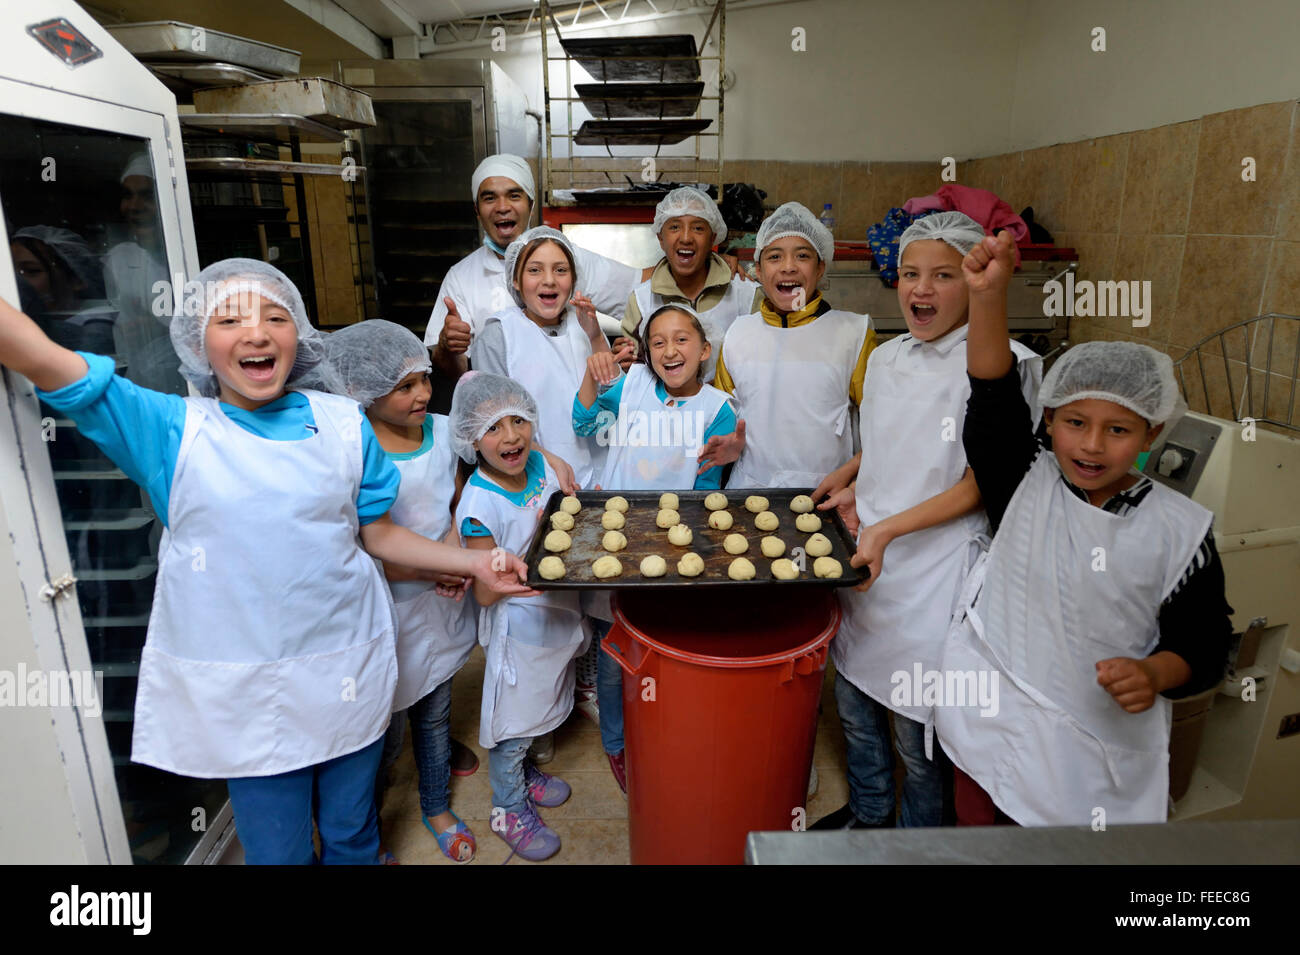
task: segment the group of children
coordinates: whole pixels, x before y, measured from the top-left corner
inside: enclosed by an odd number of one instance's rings
[[[575,665],[610,629],[609,596],[528,591],[521,559],[551,494],[578,488],[681,490],[726,487],[815,487],[820,509],[837,508],[859,540],[853,563],[871,570],[860,590],[843,592],[844,621],[833,643],[836,699],[848,749],[849,803],[820,827],[895,826],[893,747],[905,763],[901,825],[943,825],[953,778],[958,822],[1084,825],[1097,805],[1115,822],[1164,820],[1170,696],[1205,689],[1220,677],[1231,627],[1207,511],[1133,471],[1134,461],[1176,417],[1177,392],[1168,358],[1143,346],[1091,343],[1069,350],[1040,385],[1039,358],[1008,338],[1004,305],[1015,249],[958,212],[917,221],[901,240],[899,300],[909,331],[878,348],[868,317],[833,309],[817,289],[835,250],[830,232],[797,202],[777,208],[757,233],[755,285],[711,251],[726,233],[714,201],[687,187],[667,194],[654,219],[664,259],[629,295],[614,349],[599,328],[581,253],[557,230],[518,227],[532,209],[511,157],[491,157],[486,223],[511,240],[483,272],[506,289],[474,293],[495,306],[482,321],[464,322],[452,299],[433,353],[406,328],[373,319],[325,337],[311,326],[293,283],[268,264],[232,258],[206,268],[170,327],[177,354],[199,397],[164,396],[114,376],[112,360],[59,347],[18,311],[0,302],[0,362],[20,372],[148,493],[164,526],[153,614],[141,663],[132,759],[177,773],[225,779],[249,862],[312,862],[314,822],[324,862],[374,863],[380,856],[378,797],[409,720],[423,820],[448,859],[472,860],[476,838],[449,807],[451,682],[478,640],[486,655],[478,742],[489,752],[493,831],[527,860],[554,856],[561,840],[537,812],[567,800],[571,787],[536,767],[529,745],[565,721],[575,705]],[[898,675],[952,670],[1001,676],[998,713],[898,692]],[[597,651],[595,691],[603,747],[625,792],[621,670]],[[630,418],[677,418],[678,445],[620,439]],[[449,416],[428,414],[433,366],[457,379]],[[1094,547],[1109,554],[1106,573],[1092,572]],[[1051,450],[1034,434],[1041,414]]]

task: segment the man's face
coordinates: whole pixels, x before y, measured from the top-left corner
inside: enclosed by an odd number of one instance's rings
[[[497,176],[487,178],[480,184],[476,198],[476,209],[479,220],[490,239],[503,249],[526,230],[532,203],[524,189],[517,182],[505,177]]]

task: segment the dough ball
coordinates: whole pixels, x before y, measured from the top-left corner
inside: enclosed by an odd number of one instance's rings
[[[566,572],[565,566],[562,560],[556,556],[546,556],[538,563],[538,571],[540,576],[546,580],[555,580],[563,578]]]
[[[814,508],[814,503],[812,498],[807,495],[800,495],[795,497],[791,500],[790,507],[794,513],[799,514],[810,513]]]
[[[840,562],[832,557],[824,556],[816,558],[813,569],[815,575],[820,578],[839,578],[842,574],[842,566]]]
[[[687,577],[694,577],[699,575],[704,569],[704,561],[698,554],[692,553],[687,553],[677,562],[677,572],[680,576]]]
[[[710,527],[714,529],[723,530],[729,530],[733,525],[733,516],[727,511],[721,509],[710,514],[708,521]]]
[[[822,523],[821,519],[817,515],[809,513],[802,513],[796,519],[796,526],[799,531],[807,533],[811,533],[820,530]]]
[[[786,547],[785,543],[779,538],[772,536],[763,537],[760,544],[763,555],[769,559],[781,557],[784,554]]]
[[[571,495],[564,497],[560,505],[560,511],[570,515],[576,515],[581,509],[581,504],[575,496]]]
[[[832,545],[829,539],[819,533],[808,538],[805,547],[807,554],[814,557],[822,557],[830,554],[832,550]]]
[[[744,507],[749,511],[756,514],[768,510],[768,499],[760,496],[752,495],[747,497],[744,503]]]
[[[602,515],[601,522],[603,528],[607,530],[621,530],[625,525],[625,518],[622,512],[612,511],[607,511]]]
[[[562,530],[552,530],[546,536],[544,540],[544,546],[546,550],[554,552],[562,552],[568,549],[571,545],[572,541],[570,535]]]
[[[763,511],[756,516],[754,520],[754,525],[757,530],[764,531],[771,531],[776,529],[779,525],[779,520],[773,512],[769,511]]]
[[[642,576],[649,578],[655,578],[664,576],[667,571],[667,563],[663,557],[656,555],[651,555],[644,558],[640,563],[640,572]]]
[[[592,572],[594,576],[600,579],[606,579],[620,575],[622,571],[622,566],[618,559],[610,555],[605,555],[597,559],[592,565]]]
[[[748,550],[748,542],[744,535],[740,534],[729,534],[724,541],[723,546],[727,553],[732,554],[741,554]]]
[[[670,529],[667,536],[670,543],[676,546],[686,546],[691,543],[693,536],[691,529],[687,525],[679,523]]]
[[[658,506],[662,509],[671,509],[675,510],[679,509],[679,499],[677,494],[669,492],[661,495]]]
[[[602,545],[606,551],[616,552],[624,549],[627,545],[627,540],[624,534],[618,531],[612,530],[606,532],[602,539]]]
[[[717,492],[713,492],[706,496],[704,503],[705,508],[711,511],[719,511],[727,507],[728,503],[727,499],[724,494]]]
[[[771,569],[773,577],[780,580],[790,580],[797,579],[799,575],[798,567],[789,559],[779,559],[772,562]]]
[[[574,526],[574,519],[572,515],[563,511],[558,511],[551,515],[551,525],[554,530],[566,531],[571,530]]]
[[[620,495],[609,498],[605,504],[606,511],[615,511],[621,513],[625,513],[629,507],[627,499]]]
[[[656,517],[656,524],[659,528],[668,529],[680,523],[680,515],[676,509],[660,509]]]
[[[754,566],[751,561],[743,557],[738,557],[729,564],[728,571],[728,576],[734,580],[749,580],[755,577],[756,571]]]

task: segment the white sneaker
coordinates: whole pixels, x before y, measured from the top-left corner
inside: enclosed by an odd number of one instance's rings
[[[808,785],[808,790],[807,794],[810,800],[818,792],[819,781],[817,772],[815,765],[811,767]]]
[[[528,750],[528,755],[534,764],[545,764],[553,760],[555,753],[554,732],[549,732],[534,739]]]
[[[598,726],[600,722],[597,692],[596,687],[579,685],[575,688],[575,709],[588,718]]]

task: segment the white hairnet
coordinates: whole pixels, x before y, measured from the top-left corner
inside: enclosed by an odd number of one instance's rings
[[[487,157],[477,166],[472,175],[472,198],[477,203],[480,186],[485,179],[496,177],[504,177],[517,183],[524,191],[532,202],[536,202],[534,177],[525,159],[509,154],[496,154]]]
[[[124,182],[126,178],[133,176],[142,176],[154,179],[154,173],[151,159],[148,151],[140,151],[132,155],[120,176],[119,182]]]
[[[310,325],[301,295],[292,281],[275,267],[255,259],[230,258],[209,265],[186,285],[185,301],[170,320],[170,333],[173,346],[181,362],[180,373],[205,396],[212,397],[219,395],[219,384],[207,357],[205,338],[207,326],[214,311],[230,300],[256,294],[285,308],[292,317],[298,333],[297,348],[293,366],[286,381],[286,387],[339,391],[324,359],[325,352],[324,335]]]
[[[910,243],[917,240],[936,240],[945,243],[965,257],[973,247],[981,242],[986,234],[984,229],[977,221],[965,214],[957,211],[940,211],[914,221],[902,234],[899,241],[898,262],[902,260],[903,252]]]
[[[694,216],[708,221],[713,233],[713,243],[719,242],[726,238],[728,231],[726,224],[716,203],[703,191],[690,187],[679,187],[670,191],[657,205],[653,222],[654,234],[659,235],[668,219],[683,216]]]
[[[42,225],[23,227],[13,234],[12,239],[30,238],[44,243],[59,257],[73,275],[89,289],[99,290],[93,297],[101,296],[103,287],[103,273],[99,257],[92,252],[86,240],[76,233],[67,229]]]
[[[510,378],[483,372],[470,371],[460,377],[456,385],[449,415],[452,446],[457,453],[465,462],[474,463],[478,458],[473,444],[482,437],[490,426],[504,417],[514,415],[525,418],[535,426],[538,420],[538,412],[534,399],[522,385]]]
[[[415,334],[405,327],[381,318],[360,322],[331,333],[325,339],[326,355],[340,391],[367,408],[377,399],[391,392],[401,381],[414,372],[430,372],[432,368],[428,349]]]
[[[568,250],[570,259],[574,262],[572,274],[573,283],[571,291],[576,291],[578,281],[576,253],[570,241],[559,230],[543,225],[525,231],[521,236],[510,243],[504,257],[504,272],[507,285],[516,304],[523,308],[523,298],[514,285],[518,261],[525,248],[535,239],[544,238],[553,239]]]
[[[767,246],[780,239],[791,236],[799,236],[808,240],[824,263],[829,264],[834,258],[834,240],[832,234],[811,211],[798,202],[787,202],[779,207],[761,224],[756,237],[756,257],[760,256]]]
[[[1099,399],[1116,403],[1141,416],[1152,426],[1166,423],[1165,436],[1186,410],[1177,385],[1172,361],[1168,355],[1139,343],[1088,341],[1075,346],[1066,351],[1049,370],[1038,393],[1035,411],[1040,418],[1044,408],[1056,408],[1078,400]]]

